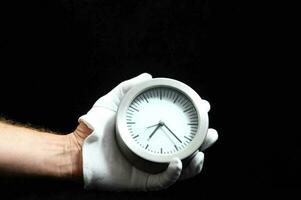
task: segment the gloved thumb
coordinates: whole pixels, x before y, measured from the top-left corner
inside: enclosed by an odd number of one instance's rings
[[[181,174],[182,168],[182,163],[180,159],[178,158],[174,158],[170,163],[168,167],[165,171],[158,174],[152,175],[150,175],[147,182],[146,189],[150,191],[155,190],[160,190],[168,187],[175,183],[179,178]]]
[[[96,102],[93,107],[105,107],[110,109],[111,110],[116,112],[120,103],[121,100],[126,93],[133,87],[145,81],[152,79],[152,77],[150,74],[146,73],[145,73],[140,74],[140,75],[128,80],[124,81],[117,86],[107,94],[98,100]]]
[[[105,95],[97,100],[90,111],[85,115],[80,117],[78,121],[83,121],[90,129],[94,130],[96,126],[101,125],[100,121],[100,116],[103,118],[105,115],[107,119],[113,115],[117,110],[121,100],[126,93],[134,86],[138,84],[151,79],[152,77],[151,75],[147,73],[143,73],[138,76],[131,79],[125,81],[121,83]],[[114,113],[111,112],[113,111]]]

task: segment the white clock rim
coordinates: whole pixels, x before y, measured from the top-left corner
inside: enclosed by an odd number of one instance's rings
[[[143,82],[132,88],[126,93],[121,102],[117,111],[116,126],[117,129],[116,132],[120,137],[126,146],[135,154],[143,159],[154,162],[161,163],[165,163],[170,162],[173,158],[177,157],[180,159],[184,159],[188,157],[198,150],[206,137],[209,123],[208,114],[200,96],[189,86],[179,81],[173,79],[167,78],[153,78],[153,79]],[[126,114],[127,110],[131,103],[137,96],[141,94],[145,91],[157,87],[170,87],[180,91],[189,98],[192,103],[197,111],[198,119],[198,128],[196,134],[194,138],[187,147],[172,154],[155,154],[148,151],[144,149],[135,142],[131,136],[127,127],[126,118]]]

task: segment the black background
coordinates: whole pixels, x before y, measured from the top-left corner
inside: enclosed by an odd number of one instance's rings
[[[211,102],[210,125],[219,131],[219,141],[205,152],[205,165],[201,174],[193,179],[179,183],[165,191],[146,193],[119,193],[84,191],[81,184],[48,180],[0,178],[0,192],[9,199],[94,199],[98,198],[113,199],[156,199],[174,199],[184,195],[200,199],[259,197],[264,193],[268,197],[281,193],[284,197],[293,196],[300,187],[300,148],[295,130],[289,128],[295,123],[284,111],[291,108],[286,100],[290,94],[291,85],[295,84],[295,78],[288,76],[284,66],[279,68],[274,66],[286,63],[284,56],[276,51],[281,48],[282,42],[276,34],[282,27],[276,12],[267,18],[262,17],[260,9],[253,9],[253,5],[244,5],[238,1],[228,1],[221,3],[205,1],[129,1],[118,2],[94,0],[55,1],[1,2],[1,41],[0,80],[1,88],[0,113],[7,118],[23,123],[30,123],[38,127],[44,127],[63,134],[69,133],[76,127],[78,117],[86,113],[95,101],[122,81],[146,71],[156,77],[167,77],[177,79],[191,86],[205,99]],[[287,85],[283,83],[286,78],[290,78]]]

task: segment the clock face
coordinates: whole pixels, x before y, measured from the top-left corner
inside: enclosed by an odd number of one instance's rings
[[[188,159],[192,155],[199,149],[205,138],[207,133],[209,121],[208,120],[208,114],[200,96],[191,88],[183,83],[173,79],[163,78],[155,78],[139,84],[129,90],[125,95],[119,105],[116,120],[116,140],[121,151],[126,158],[134,165],[140,169],[152,172],[159,172],[158,166],[164,166],[176,157],[182,160]]]
[[[126,121],[128,132],[134,143],[142,149],[142,150],[154,155],[171,155],[184,150],[193,142],[198,129],[199,123],[198,114],[194,105],[188,97],[178,90],[167,86],[158,86],[146,90],[141,93],[132,100],[126,110]]]

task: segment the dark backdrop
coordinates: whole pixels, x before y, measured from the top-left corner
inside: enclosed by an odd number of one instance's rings
[[[289,116],[282,113],[285,108],[283,98],[289,91],[289,87],[283,84],[279,75],[284,78],[286,74],[282,69],[270,68],[282,61],[277,55],[272,55],[280,42],[274,44],[275,35],[270,34],[271,22],[260,17],[259,11],[251,9],[250,5],[243,5],[238,1],[219,3],[204,1],[128,1],[116,2],[96,0],[26,1],[25,2],[1,2],[1,37],[0,82],[1,86],[0,111],[1,115],[16,121],[50,129],[60,133],[68,133],[76,127],[78,117],[87,112],[95,101],[122,81],[144,72],[150,73],[155,77],[170,77],[186,83],[196,90],[202,97],[211,103],[210,125],[219,131],[219,140],[214,146],[206,151],[205,165],[201,174],[193,179],[179,183],[167,190],[154,193],[117,193],[84,191],[81,184],[44,180],[1,178],[0,185],[1,194],[10,199],[94,199],[98,198],[111,199],[153,199],[173,199],[183,195],[201,199],[214,199],[250,196],[260,197],[262,190],[269,196],[280,191],[285,196],[291,193],[300,186],[300,164],[297,160],[300,155],[300,147],[295,132],[288,129],[291,122]]]

